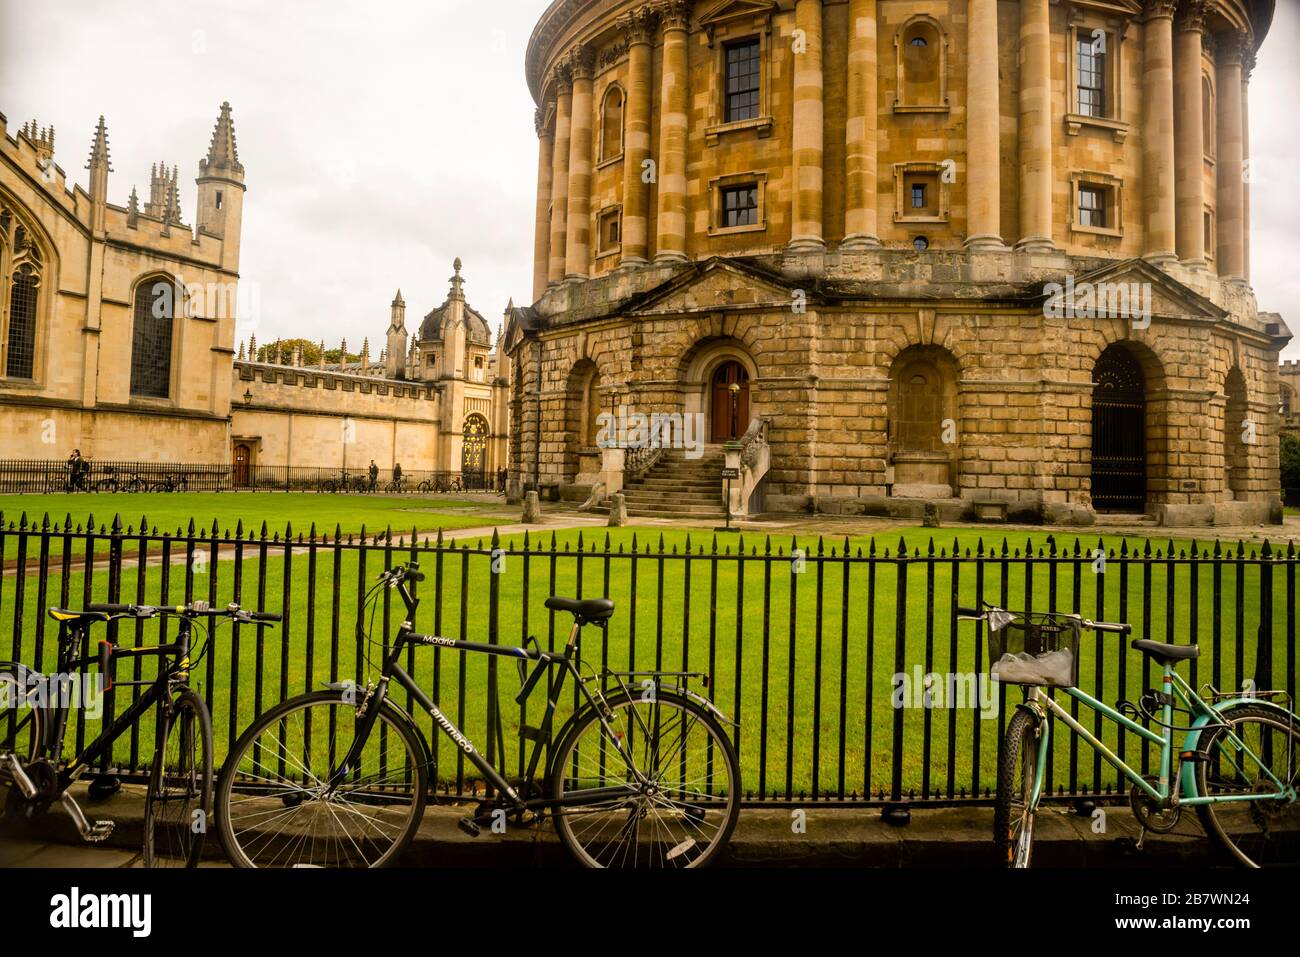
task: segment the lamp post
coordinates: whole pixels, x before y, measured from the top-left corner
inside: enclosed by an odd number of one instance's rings
[[[734,441],[738,436],[737,426],[738,406],[738,397],[740,390],[740,385],[734,381],[728,387],[731,398],[731,409],[730,436]]]

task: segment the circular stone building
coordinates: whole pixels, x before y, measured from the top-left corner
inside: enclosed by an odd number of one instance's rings
[[[555,0],[540,19],[527,50],[527,78],[539,109],[534,304],[508,311],[505,347],[513,361],[510,457],[515,486],[582,499],[624,488],[632,514],[722,514],[725,464],[733,468],[731,510],[916,515],[934,501],[943,515],[1090,524],[1099,513],[1142,514],[1169,525],[1280,521],[1278,354],[1291,337],[1280,316],[1259,311],[1250,286],[1249,76],[1273,12],[1270,0]],[[637,413],[655,420],[650,448],[636,431]]]

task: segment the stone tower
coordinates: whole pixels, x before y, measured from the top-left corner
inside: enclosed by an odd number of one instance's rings
[[[405,378],[405,362],[408,350],[406,329],[404,324],[405,304],[399,288],[391,305],[391,321],[387,333],[386,375],[390,378],[399,379]]]
[[[233,269],[238,261],[242,215],[243,195],[245,191],[243,165],[239,162],[230,104],[223,101],[212,137],[208,156],[199,162],[197,229],[223,240],[223,265]]]

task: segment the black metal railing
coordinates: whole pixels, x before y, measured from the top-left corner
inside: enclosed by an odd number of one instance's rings
[[[502,472],[403,470],[399,480],[390,468],[382,468],[372,483],[367,465],[350,468],[84,460],[76,468],[67,460],[0,460],[0,493],[71,493],[222,491],[252,490],[279,491],[453,493],[472,491],[500,492],[505,490],[505,476]]]
[[[218,762],[253,717],[282,699],[339,679],[365,683],[377,651],[401,620],[388,592],[370,619],[358,598],[380,570],[415,559],[426,573],[416,625],[422,631],[497,643],[562,646],[569,621],[542,606],[549,594],[611,597],[618,608],[607,630],[587,629],[581,651],[586,668],[696,670],[709,675],[707,694],[732,717],[747,801],[786,804],[826,801],[849,805],[989,801],[1000,734],[1020,692],[983,683],[989,664],[983,627],[957,620],[956,608],[983,599],[1014,609],[1065,611],[1133,624],[1135,637],[1200,645],[1202,654],[1182,672],[1196,685],[1296,692],[1297,554],[1295,546],[1059,538],[1049,535],[992,546],[964,531],[951,541],[818,540],[807,552],[767,539],[697,538],[677,532],[586,537],[580,532],[456,542],[387,530],[350,535],[190,528],[173,533],[94,522],[61,524],[0,516],[0,656],[50,669],[57,634],[43,609],[105,600],[168,604],[199,598],[280,613],[284,624],[262,633],[238,627],[213,639],[192,674],[213,710]],[[515,732],[521,724],[537,724],[542,699],[517,707],[514,669],[497,672],[497,659],[429,648],[413,651],[406,666],[433,698],[507,776],[522,773],[524,752]],[[1136,699],[1154,678],[1151,662],[1114,636],[1084,635],[1079,685],[1105,700]],[[1054,798],[1125,794],[1128,782],[1076,739],[1059,733],[1051,753],[1048,781]],[[460,752],[417,714],[440,763],[435,778],[440,795],[462,798],[482,791]],[[1148,747],[1096,717],[1091,729],[1125,759],[1151,766]],[[131,645],[166,641],[174,622],[107,625],[111,639]],[[148,735],[122,743],[113,763],[122,773],[141,774],[150,757]],[[125,689],[107,693],[105,715],[126,708]],[[76,739],[83,741],[96,719],[77,714]]]

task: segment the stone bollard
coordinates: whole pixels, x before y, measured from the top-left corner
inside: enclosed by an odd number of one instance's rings
[[[610,499],[608,525],[610,527],[624,527],[627,523],[627,509],[624,495],[620,492],[613,495]]]
[[[930,502],[924,503],[923,527],[930,528],[936,528],[940,527],[939,511],[936,503]]]
[[[527,492],[524,501],[524,506],[521,520],[523,524],[541,524],[541,513],[538,493],[535,489]]]

